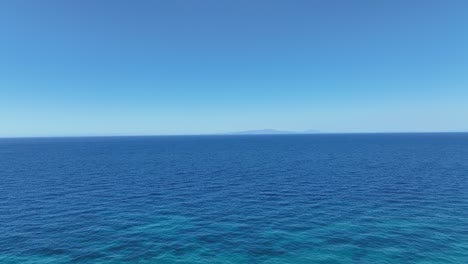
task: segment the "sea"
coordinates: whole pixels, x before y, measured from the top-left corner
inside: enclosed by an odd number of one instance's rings
[[[0,139],[0,264],[106,263],[170,264],[174,263],[271,264],[303,263],[336,264],[468,264],[468,133],[403,133],[399,134],[352,134],[203,136],[32,138]]]

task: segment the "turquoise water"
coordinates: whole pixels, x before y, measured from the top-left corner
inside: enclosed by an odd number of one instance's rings
[[[468,133],[446,134],[404,134],[252,136],[133,137],[21,139],[0,139],[0,264],[29,263],[293,263],[419,263],[468,263]]]

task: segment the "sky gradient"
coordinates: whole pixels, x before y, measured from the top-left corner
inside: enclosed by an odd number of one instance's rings
[[[302,130],[313,129],[331,132],[468,131],[468,1],[457,0],[435,1],[360,1],[230,0],[90,1],[15,0],[0,2],[0,137],[35,136],[198,134],[269,128],[285,130]]]

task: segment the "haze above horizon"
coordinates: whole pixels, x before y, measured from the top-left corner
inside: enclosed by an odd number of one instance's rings
[[[304,131],[312,128],[329,132],[468,131],[468,1],[281,1],[277,0],[231,1],[64,1],[52,0],[40,1],[23,0],[0,2],[0,137],[107,135],[212,134],[271,127],[286,131]]]

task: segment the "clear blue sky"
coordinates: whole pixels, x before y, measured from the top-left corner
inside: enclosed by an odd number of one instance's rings
[[[90,1],[13,0],[0,2],[0,136],[132,135],[155,134],[195,134],[267,128],[290,130],[313,129],[336,132],[428,131],[468,131],[468,1],[460,0],[420,1],[402,0],[337,1],[331,0],[232,0]]]

